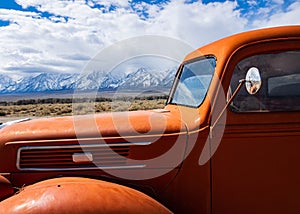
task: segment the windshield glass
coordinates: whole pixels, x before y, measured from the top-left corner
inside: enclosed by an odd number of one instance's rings
[[[203,101],[205,97],[213,75],[215,69],[216,63],[216,59],[211,56],[207,57],[204,57],[197,60],[198,61],[189,62],[183,65],[179,74],[178,79],[175,84],[175,88],[172,93],[170,98],[169,103],[173,104],[189,106],[194,107],[198,107]]]

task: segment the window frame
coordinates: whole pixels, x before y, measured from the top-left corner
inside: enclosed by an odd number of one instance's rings
[[[264,41],[255,42],[250,44],[245,45],[239,48],[230,56],[222,77],[224,86],[228,89],[227,94],[230,90],[230,86],[231,80],[234,74],[234,71],[239,62],[243,60],[252,56],[266,54],[273,54],[291,51],[300,51],[300,38],[282,38],[280,39],[275,39]],[[247,114],[254,113],[252,114],[259,113],[259,114],[266,113],[276,113],[282,112],[280,113],[296,112],[300,112],[300,110],[290,110],[288,111],[284,109],[280,110],[262,110],[258,109],[256,110],[240,111],[236,111],[230,104],[229,110],[231,113],[240,114]],[[231,88],[232,93],[237,88]],[[262,83],[265,84],[267,83]]]
[[[217,63],[217,57],[211,54],[207,54],[209,55],[206,55],[194,58],[186,61],[181,64],[176,74],[173,85],[170,92],[169,97],[167,101],[167,104],[179,106],[181,106],[193,108],[199,108],[203,103],[207,96],[209,90],[216,71]],[[197,62],[204,59],[208,59],[206,58],[212,58],[215,60],[215,64],[214,71],[212,74],[212,76],[204,97],[203,98],[200,104],[196,106],[186,104],[182,104],[174,103],[172,101],[177,88],[180,81],[180,78],[182,74],[184,66],[191,63]]]

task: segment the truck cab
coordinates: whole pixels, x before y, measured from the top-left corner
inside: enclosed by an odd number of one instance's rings
[[[117,213],[155,213],[285,213],[298,213],[300,209],[298,194],[300,190],[300,173],[297,169],[300,162],[300,26],[288,26],[249,31],[225,38],[202,47],[187,55],[178,70],[165,108],[145,111],[102,113],[92,115],[34,119],[3,125],[0,130],[0,208],[7,213]]]

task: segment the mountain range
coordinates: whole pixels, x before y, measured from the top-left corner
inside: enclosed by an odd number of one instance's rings
[[[95,71],[85,74],[73,73],[75,74],[63,73],[41,73],[16,79],[6,74],[0,74],[0,94],[16,94],[25,93],[46,92],[57,91],[72,90],[89,91],[93,90],[104,91],[127,90],[139,91],[140,90],[169,90],[175,76],[176,68],[168,69],[164,71],[159,71],[148,68],[140,68],[127,74],[121,73],[123,74],[110,73],[104,74],[103,72]]]

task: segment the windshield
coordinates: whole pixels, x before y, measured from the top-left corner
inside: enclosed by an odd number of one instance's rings
[[[196,61],[186,63],[182,66],[180,71],[172,93],[169,100],[169,103],[173,104],[189,106],[194,107],[198,107],[203,101],[205,97],[213,75],[216,65],[216,61],[215,57],[210,56],[201,58]]]

